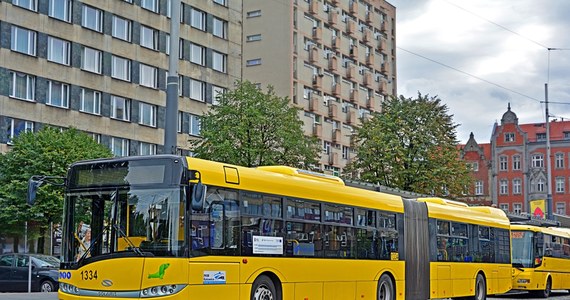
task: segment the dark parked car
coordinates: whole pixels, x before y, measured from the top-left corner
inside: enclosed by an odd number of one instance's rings
[[[28,292],[28,283],[29,261],[31,256],[32,266],[31,287],[32,291],[50,292],[54,292],[58,290],[58,271],[60,262],[58,258],[52,256],[37,254],[25,254],[14,253],[8,254],[0,255],[0,292]]]

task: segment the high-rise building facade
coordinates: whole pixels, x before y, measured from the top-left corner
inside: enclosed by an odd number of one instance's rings
[[[63,0],[14,0],[0,2],[0,145],[0,152],[8,151],[12,138],[24,130],[37,130],[46,124],[64,128],[72,126],[92,134],[97,141],[110,147],[116,156],[162,153],[164,133],[166,95],[165,90],[169,56],[170,0],[85,0],[81,1]],[[242,1],[217,0],[183,1],[181,8],[180,42],[179,61],[179,107],[178,146],[183,154],[189,150],[189,135],[199,135],[199,118],[215,100],[215,95],[233,86],[234,81],[241,78]]]
[[[354,126],[373,111],[380,111],[383,100],[387,95],[396,95],[395,16],[395,7],[383,0],[249,0],[243,2],[243,77],[262,86],[273,85],[277,94],[291,98],[292,104],[302,109],[301,116],[306,134],[318,137],[324,148],[319,168],[336,175],[354,158],[351,137]]]

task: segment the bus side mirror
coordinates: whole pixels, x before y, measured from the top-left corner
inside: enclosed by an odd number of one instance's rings
[[[43,183],[43,178],[41,177],[35,176],[31,176],[28,182],[27,201],[28,205],[32,206],[35,202],[37,191],[39,188]]]
[[[191,206],[193,210],[198,211],[203,211],[204,207],[206,191],[206,186],[205,186],[200,182],[199,182],[194,185],[193,186],[191,196]]]

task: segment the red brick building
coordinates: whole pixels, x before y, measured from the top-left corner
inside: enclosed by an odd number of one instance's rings
[[[478,144],[472,133],[469,140],[462,148],[462,157],[472,166],[475,183],[465,201],[471,204],[487,205],[491,203],[507,211],[518,213],[530,212],[530,201],[546,199],[548,189],[547,184],[546,154],[546,130],[545,123],[519,124],[517,116],[511,109],[509,104],[507,111],[503,114],[500,125],[495,122],[490,142],[486,144]],[[553,213],[567,216],[570,203],[570,121],[551,121],[550,128]]]

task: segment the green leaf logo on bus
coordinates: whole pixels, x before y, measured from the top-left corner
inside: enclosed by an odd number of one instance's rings
[[[154,273],[148,275],[148,279],[156,278],[163,279],[166,270],[170,265],[169,263],[165,263],[160,266],[158,271]]]

